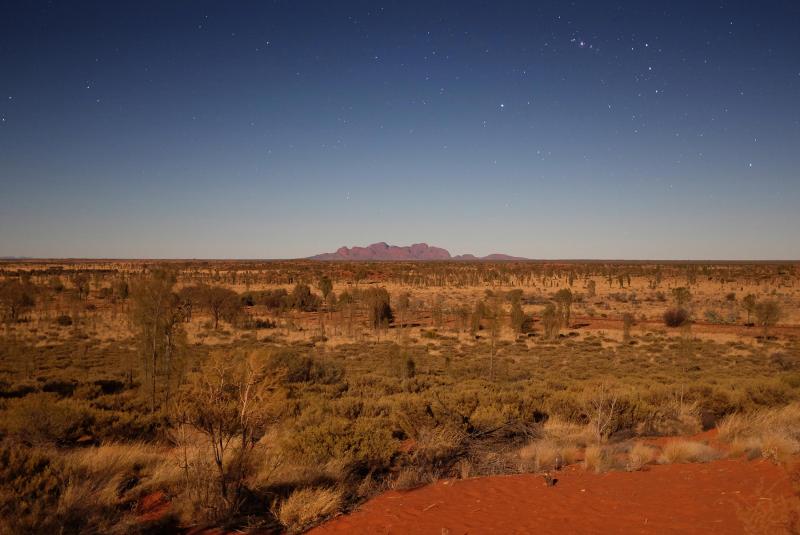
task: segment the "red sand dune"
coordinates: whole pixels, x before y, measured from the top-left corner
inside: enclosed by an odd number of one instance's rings
[[[402,492],[391,491],[371,500],[354,513],[337,518],[311,531],[314,535],[363,533],[384,534],[424,534],[447,535],[498,533],[597,534],[617,533],[680,534],[741,533],[782,533],[791,507],[796,506],[791,484],[784,469],[765,461],[724,460],[706,464],[680,464],[650,467],[641,472],[588,473],[578,467],[569,467],[557,475],[559,481],[555,487],[547,487],[540,475],[499,476],[440,482],[414,491]]]

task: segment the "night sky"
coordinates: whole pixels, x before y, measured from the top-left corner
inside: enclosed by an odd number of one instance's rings
[[[505,253],[535,258],[800,259],[800,2],[728,2],[348,2],[340,1],[212,2],[188,1],[2,2],[0,20],[0,256],[210,258],[288,258],[381,241],[402,245],[423,241],[460,253]]]

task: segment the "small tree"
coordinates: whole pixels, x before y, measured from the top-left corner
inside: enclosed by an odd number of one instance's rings
[[[780,305],[775,300],[765,300],[756,304],[754,311],[757,325],[763,328],[763,339],[767,340],[770,327],[774,326],[781,318],[782,312]]]
[[[494,361],[496,345],[496,342],[500,334],[501,326],[502,308],[498,299],[495,296],[491,301],[489,312],[490,352],[490,380],[494,380]]]
[[[241,310],[241,300],[236,292],[230,289],[219,286],[204,286],[199,293],[199,298],[202,305],[209,310],[214,322],[214,329],[218,329],[220,318],[230,321],[234,320]]]
[[[296,284],[291,293],[286,297],[290,308],[292,308],[303,311],[316,311],[320,304],[320,299],[318,295],[313,294],[310,287],[305,284]]]
[[[410,294],[407,292],[403,292],[398,296],[396,306],[400,322],[400,327],[405,327],[405,324],[407,313],[410,307]]]
[[[565,288],[557,291],[553,298],[558,306],[558,312],[564,325],[568,328],[570,323],[571,315],[571,307],[573,300],[573,295],[571,290]]]
[[[751,324],[751,315],[755,312],[757,301],[755,294],[748,294],[743,298],[741,302],[743,307],[747,314],[747,324]]]
[[[544,331],[544,337],[547,339],[551,339],[557,336],[561,322],[561,317],[558,313],[554,304],[549,302],[544,308],[542,312],[542,324]]]
[[[677,287],[672,290],[673,297],[678,308],[683,308],[690,302],[692,297],[691,293],[688,288],[684,287]]]
[[[78,272],[73,276],[72,280],[76,290],[79,299],[81,300],[87,298],[89,294],[90,290],[90,280],[87,274],[82,272]]]
[[[327,276],[322,276],[318,282],[318,287],[323,297],[323,300],[327,301],[328,295],[332,292],[333,286],[331,279]]]
[[[188,425],[205,435],[217,474],[217,485],[222,503],[222,510],[217,511],[216,517],[225,517],[236,513],[242,505],[245,494],[245,479],[251,468],[253,450],[266,431],[268,425],[277,419],[280,377],[280,373],[269,373],[265,365],[266,357],[259,354],[240,355],[216,352],[211,354],[185,386],[178,402],[173,406],[173,420],[176,425]]]
[[[169,377],[177,348],[183,345],[183,334],[180,326],[185,315],[181,300],[171,291],[176,281],[174,273],[158,268],[149,276],[144,276],[133,283],[131,291],[132,305],[129,312],[140,354],[142,358],[145,380],[150,379],[151,413],[156,411],[156,384],[160,366]]]
[[[383,328],[387,328],[394,318],[390,303],[390,296],[387,290],[383,288],[374,288],[367,292],[367,301],[370,323],[373,329],[377,330]]]
[[[486,308],[484,302],[480,300],[476,302],[476,303],[473,311],[470,318],[470,333],[474,336],[481,328],[481,322],[486,314]]]
[[[589,298],[594,298],[596,295],[596,283],[595,281],[590,279],[587,283],[586,287],[587,289],[587,294]]]
[[[602,442],[608,439],[609,435],[614,432],[619,415],[619,394],[615,384],[604,381],[586,389],[583,394],[582,402],[584,411],[590,416],[590,425],[598,442]]]
[[[434,299],[431,310],[431,317],[434,327],[437,329],[441,328],[443,321],[443,306],[444,300],[443,295],[437,294]]]
[[[16,322],[23,314],[34,306],[35,302],[33,288],[30,284],[25,284],[17,280],[7,280],[0,283],[0,307],[2,307],[4,316],[11,322]]]
[[[510,325],[514,332],[518,334],[523,332],[524,327],[527,319],[519,301],[516,300],[511,303],[510,320]]]
[[[623,325],[623,338],[625,341],[629,341],[631,336],[631,328],[634,322],[634,316],[630,313],[624,313],[622,317]]]

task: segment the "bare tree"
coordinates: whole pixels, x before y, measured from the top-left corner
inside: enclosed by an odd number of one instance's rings
[[[243,503],[245,479],[251,467],[253,449],[264,434],[268,426],[278,419],[281,372],[270,372],[265,364],[265,354],[232,355],[224,352],[215,352],[204,362],[182,391],[181,402],[175,405],[174,420],[177,425],[189,425],[205,436],[216,468],[218,489],[225,508],[221,513],[228,515],[235,513]]]
[[[619,407],[618,401],[619,395],[617,389],[609,382],[604,381],[588,389],[584,392],[583,399],[584,410],[589,414],[591,427],[598,442],[605,441],[614,430],[614,425],[618,417]]]

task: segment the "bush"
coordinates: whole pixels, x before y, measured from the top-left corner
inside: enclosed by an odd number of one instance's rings
[[[689,323],[689,312],[683,308],[673,308],[666,311],[663,316],[665,325],[669,327],[679,327]]]
[[[307,355],[300,355],[291,351],[281,351],[270,357],[269,369],[283,371],[285,381],[291,383],[308,383],[331,384],[337,383],[342,380],[344,373],[341,367],[338,363],[328,360],[324,361]]]
[[[70,326],[74,323],[72,319],[69,315],[63,314],[61,315],[60,315],[56,318],[56,322],[58,325],[66,327],[66,326]]]
[[[7,533],[63,532],[52,517],[52,511],[57,508],[59,497],[67,482],[61,466],[47,455],[39,451],[7,446],[0,449],[0,532]]]
[[[59,400],[55,395],[46,393],[38,393],[10,402],[2,423],[7,433],[24,443],[36,445],[40,444],[53,443],[62,445],[73,442],[89,431],[93,419],[88,406],[70,399]]]
[[[669,441],[664,447],[658,462],[662,464],[681,463],[704,463],[719,458],[722,454],[705,444],[698,442],[682,440]]]

